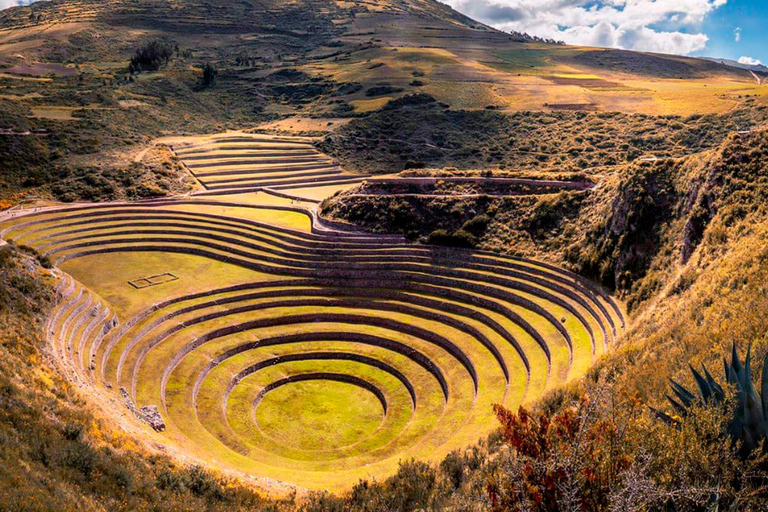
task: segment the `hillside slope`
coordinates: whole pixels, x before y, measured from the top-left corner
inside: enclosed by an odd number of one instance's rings
[[[734,109],[768,104],[768,88],[759,86],[749,71],[696,59],[549,44],[521,34],[506,34],[481,25],[432,0],[374,2],[266,1],[227,2],[210,0],[154,1],[56,0],[0,12],[0,136],[5,141],[0,154],[5,170],[0,187],[0,198],[13,201],[29,193],[55,199],[111,199],[165,195],[179,191],[172,183],[178,172],[165,177],[140,165],[128,166],[157,136],[202,133],[261,126],[296,132],[317,134],[339,129],[352,119],[370,114],[411,93],[426,94],[453,110],[448,116],[469,123],[474,111],[481,122],[484,113],[520,113],[523,125],[535,124],[543,137],[561,113],[613,112],[665,115],[723,114]],[[367,123],[378,134],[367,143],[359,134],[348,140],[342,129],[335,153],[352,173],[372,167],[364,159],[376,158],[380,171],[398,171],[405,163],[366,153],[365,144],[399,145],[401,138],[390,132],[386,114]],[[171,51],[158,70],[129,73],[129,63],[137,50],[158,41]],[[208,63],[216,70],[215,84],[205,86],[201,69]],[[531,110],[554,113],[553,121],[525,114]],[[424,159],[412,141],[414,160]],[[100,176],[98,180],[84,180],[83,173]]]

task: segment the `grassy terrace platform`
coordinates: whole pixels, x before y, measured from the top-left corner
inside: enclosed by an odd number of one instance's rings
[[[327,225],[293,199],[259,194],[229,194],[129,203],[71,205],[18,213],[0,220],[1,237],[35,249],[62,270],[61,299],[47,326],[52,349],[68,375],[85,385],[125,390],[136,406],[157,405],[168,428],[157,437],[208,463],[311,488],[342,489],[363,477],[388,475],[402,458],[437,459],[495,429],[491,405],[518,406],[567,381],[583,375],[594,359],[607,350],[625,328],[621,307],[602,290],[583,278],[544,263],[474,251],[413,245],[396,236],[373,235]],[[233,148],[273,147],[257,158],[277,160],[293,150],[296,158],[314,155],[305,142],[237,136],[177,151],[202,163],[231,162]],[[239,166],[267,171],[248,154]]]
[[[330,158],[315,149],[310,138],[282,137],[268,135],[233,132],[233,133],[203,138],[176,139],[172,146],[177,155],[204,188],[204,194],[236,194],[261,190],[266,188],[278,191],[287,191],[317,186],[340,186],[360,183],[366,176],[351,174],[344,171]]]

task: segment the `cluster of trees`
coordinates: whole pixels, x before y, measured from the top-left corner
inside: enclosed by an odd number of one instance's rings
[[[556,40],[552,38],[542,38],[537,36],[533,36],[527,33],[523,32],[514,31],[510,31],[509,34],[513,37],[516,42],[538,42],[547,44],[558,45],[563,45],[567,44],[564,41]]]
[[[160,67],[169,63],[174,54],[178,54],[179,50],[178,44],[175,44],[158,40],[152,40],[136,50],[130,61],[129,68],[129,73],[135,73],[147,71],[157,71]]]
[[[160,40],[152,40],[136,50],[130,60],[129,69],[130,74],[139,73],[147,71],[156,71],[170,62],[174,55],[180,55],[180,50],[178,44]],[[202,66],[202,88],[210,88],[214,86],[218,75],[218,70],[212,63],[208,62]],[[191,55],[185,52],[185,56],[191,56]]]

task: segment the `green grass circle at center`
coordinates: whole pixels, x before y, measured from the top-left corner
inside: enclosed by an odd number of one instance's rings
[[[293,448],[308,450],[326,450],[339,448],[351,445],[368,437],[380,426],[384,418],[384,413],[381,402],[372,392],[352,384],[327,380],[315,380],[287,384],[266,393],[254,412],[258,426],[264,434],[276,441]]]

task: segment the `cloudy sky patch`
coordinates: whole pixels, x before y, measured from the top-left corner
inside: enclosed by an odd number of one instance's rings
[[[726,4],[729,0],[605,0],[597,2],[593,0],[446,0],[451,6],[483,22],[503,30],[524,32],[546,38],[562,40],[570,44],[613,47],[634,50],[687,55],[704,50],[709,40],[708,35],[701,30],[708,15]]]
[[[27,5],[34,2],[36,0],[0,0],[0,10],[5,9],[11,7],[23,5]]]
[[[738,63],[753,66],[757,66],[762,64],[760,60],[749,57],[743,56],[738,59]]]

